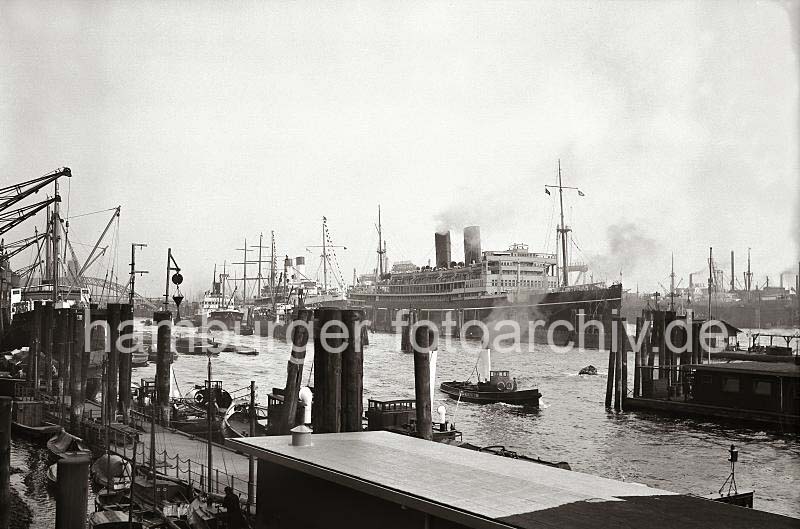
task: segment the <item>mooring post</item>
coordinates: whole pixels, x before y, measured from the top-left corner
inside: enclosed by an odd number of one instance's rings
[[[82,529],[86,527],[89,471],[90,457],[81,453],[58,459],[57,466],[56,521],[55,527],[59,529]]]
[[[168,426],[170,421],[170,404],[169,400],[170,378],[170,367],[172,362],[171,341],[171,311],[156,311],[153,316],[153,320],[157,327],[157,349],[156,372],[156,400],[157,404],[160,409],[162,425]]]
[[[66,343],[72,338],[69,335],[69,326],[68,322],[69,312],[69,308],[62,308],[55,311],[55,336],[54,340],[55,344],[54,348],[57,356],[58,374],[58,388],[59,410],[62,426],[66,426],[67,422],[66,413],[66,397],[68,388],[69,376],[69,351]]]
[[[81,397],[82,371],[83,318],[83,314],[80,309],[72,308],[69,311],[69,317],[72,322],[71,331],[72,331],[70,353],[71,357],[70,382],[70,424],[73,432],[77,432],[82,414],[83,404]]]
[[[416,410],[416,428],[418,436],[426,440],[432,440],[431,396],[430,389],[430,358],[431,336],[427,325],[416,325],[414,329],[414,341],[412,345],[414,349],[414,367]]]
[[[121,314],[121,304],[117,303],[107,303],[107,316],[110,336],[108,354],[108,366],[107,389],[109,397],[109,417],[115,418],[118,407],[119,390],[118,389],[119,373],[120,351],[119,343]]]
[[[29,355],[29,380],[33,381],[34,398],[38,399],[40,386],[40,367],[39,358],[41,351],[41,342],[43,306],[41,301],[35,301],[34,306],[30,336],[31,337]]]
[[[248,511],[249,513],[255,497],[255,459],[253,455],[249,455],[248,460],[248,479],[247,502]],[[256,436],[256,409],[255,398],[256,388],[255,381],[250,381],[250,395],[249,422],[249,434],[251,438]],[[306,342],[308,336],[306,330]],[[176,468],[178,461],[176,456]],[[301,368],[301,376],[302,374],[302,366]],[[294,332],[293,337],[294,340]]]
[[[313,384],[314,396],[312,403],[312,428],[315,433],[322,433],[324,426],[323,416],[324,414],[324,403],[326,395],[325,384],[326,386],[325,373],[326,354],[324,354],[321,337],[321,329],[326,321],[327,313],[322,309],[316,309],[314,313],[313,340],[314,340],[313,373],[314,386]]]
[[[342,312],[338,309],[321,309],[325,316],[321,319],[331,325],[326,329],[322,331],[321,341],[322,348],[321,352],[325,357],[325,367],[324,374],[325,382],[324,389],[322,433],[337,433],[341,431],[341,387],[342,377],[341,373],[342,359],[341,345],[343,345],[343,339],[337,336],[343,332]]]
[[[622,326],[622,318],[618,315],[614,315],[613,318],[614,323],[617,327],[616,339],[613,344],[615,351],[614,362],[615,360],[614,395],[614,407],[615,411],[621,411],[622,371],[622,352],[620,351],[621,337],[623,331]]]
[[[10,445],[11,429],[12,398],[4,396],[0,398],[0,529],[8,529],[9,525],[11,508],[10,503],[10,457],[11,449]]]
[[[53,356],[53,336],[54,314],[54,306],[50,303],[43,303],[41,335],[41,347],[45,357],[44,365],[40,367],[40,371],[43,371],[44,378],[45,392],[48,397],[52,396],[53,386],[52,374]]]
[[[306,351],[309,335],[307,325],[313,316],[313,312],[308,309],[298,309],[292,330],[291,339],[292,348],[287,367],[287,380],[284,393],[284,401],[281,413],[279,432],[282,435],[288,435],[296,423],[298,396],[302,383],[302,375],[306,355]]]
[[[86,342],[86,330],[91,321],[91,308],[85,308],[80,310],[79,317],[76,322],[75,335],[75,348],[79,350],[81,359],[80,362],[80,413],[82,416],[87,398],[86,390],[91,356],[91,338],[88,344]]]
[[[132,355],[134,345],[133,332],[133,306],[129,304],[122,304],[120,310],[120,316],[121,322],[120,334],[122,338],[119,359],[119,405],[118,410],[122,416],[123,423],[127,424],[128,422],[131,399]]]
[[[342,355],[342,406],[341,431],[346,432],[362,431],[363,399],[363,347],[360,330],[361,312],[357,310],[342,310],[342,320],[347,330],[347,345]]]
[[[627,398],[628,380],[628,352],[627,348],[628,336],[625,318],[620,318],[620,331],[618,334],[619,344],[618,348],[621,359],[621,408],[625,410],[625,402]]]
[[[641,347],[637,345],[634,352],[634,397],[640,397],[641,377]],[[637,344],[642,342],[641,335],[643,331],[643,322],[642,317],[636,317],[636,330],[635,339]]]
[[[615,354],[616,344],[611,340],[611,347],[609,351],[608,370],[605,404],[607,408],[611,408],[612,402],[614,385],[616,366],[616,352]]]

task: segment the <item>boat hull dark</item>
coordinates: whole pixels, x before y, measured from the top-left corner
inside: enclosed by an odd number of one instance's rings
[[[454,337],[463,334],[468,338],[483,338],[483,329],[477,325],[466,325],[471,321],[479,321],[486,325],[491,336],[509,332],[509,328],[495,327],[495,322],[512,321],[519,325],[521,343],[547,343],[552,341],[554,345],[563,346],[571,343],[591,349],[609,349],[611,345],[611,326],[613,310],[620,311],[623,286],[616,284],[606,288],[589,288],[550,292],[511,302],[506,295],[490,295],[458,299],[448,296],[421,296],[417,299],[413,297],[376,295],[368,292],[352,292],[351,296],[362,303],[373,330],[381,332],[398,332],[399,311],[410,310],[418,311],[417,321],[426,320],[432,322],[443,332],[449,331]],[[599,333],[596,326],[588,325],[585,332],[580,332],[581,319],[577,316],[582,312],[585,322],[595,321],[603,328],[603,334]],[[452,325],[445,329],[448,314]],[[570,330],[563,325],[568,322],[574,329]]]
[[[538,407],[541,393],[536,389],[509,391],[491,391],[479,390],[472,384],[466,384],[462,382],[453,381],[451,382],[443,382],[440,386],[440,390],[452,398],[463,401],[481,404],[502,403],[534,407]]]

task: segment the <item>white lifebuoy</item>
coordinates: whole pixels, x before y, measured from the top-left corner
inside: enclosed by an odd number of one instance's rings
[[[501,382],[498,382],[496,386],[499,391],[504,391],[506,387],[506,386],[504,382],[500,381]]]
[[[197,392],[194,397],[194,400],[199,404],[203,403],[204,399],[204,397],[202,393],[201,392]]]

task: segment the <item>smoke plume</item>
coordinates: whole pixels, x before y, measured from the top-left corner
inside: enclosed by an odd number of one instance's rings
[[[595,275],[595,279],[602,279],[615,280],[621,277],[630,277],[644,270],[647,263],[643,260],[651,257],[656,254],[658,244],[655,240],[645,235],[637,224],[624,221],[609,226],[607,230],[608,250],[605,254],[592,256],[591,267]]]

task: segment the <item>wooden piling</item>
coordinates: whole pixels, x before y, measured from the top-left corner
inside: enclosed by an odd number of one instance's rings
[[[122,337],[122,347],[119,356],[119,384],[118,388],[119,402],[118,410],[122,416],[123,423],[127,424],[131,402],[132,355],[134,344],[133,334],[134,330],[133,325],[133,306],[129,304],[122,304],[120,310],[120,317],[121,323],[120,333]]]
[[[58,378],[57,383],[60,421],[62,425],[66,425],[66,413],[65,400],[69,378],[68,354],[67,341],[72,338],[68,334],[68,308],[55,309],[54,352],[57,362]]]
[[[35,301],[30,333],[30,345],[28,365],[29,369],[29,375],[28,380],[33,383],[34,393],[34,397],[38,399],[38,394],[40,387],[40,365],[39,358],[41,351],[41,342],[43,306],[41,301]]]
[[[430,387],[430,356],[431,336],[427,325],[417,325],[414,331],[415,343],[411,343],[414,348],[414,364],[416,411],[416,424],[417,436],[426,440],[432,440],[431,398]]]
[[[80,313],[81,316],[75,329],[75,347],[81,351],[80,374],[80,405],[82,409],[87,398],[87,384],[91,354],[91,336],[88,345],[86,342],[86,329],[89,328],[92,318],[91,313],[92,309],[83,309]]]
[[[339,338],[329,338],[325,340],[321,340],[322,352],[325,357],[325,366],[324,375],[325,379],[323,407],[323,433],[337,433],[341,431],[341,378],[342,352],[333,352],[344,342]],[[342,322],[342,312],[337,309],[323,309],[322,312],[327,313],[325,321],[333,321]],[[328,334],[336,334],[343,331],[337,326],[331,326]]]
[[[8,529],[9,525],[11,508],[10,499],[10,459],[11,449],[10,445],[11,429],[12,397],[1,396],[0,399],[0,529]]]
[[[296,315],[291,337],[292,348],[289,360],[287,364],[287,380],[284,393],[284,403],[282,408],[279,431],[280,435],[288,435],[291,429],[295,427],[299,392],[302,386],[302,376],[309,336],[306,324],[312,320],[313,312],[309,309],[299,309]]]
[[[312,428],[315,433],[319,433],[323,431],[324,402],[326,394],[325,386],[326,382],[325,377],[325,365],[326,359],[321,342],[321,329],[325,322],[323,318],[327,317],[325,312],[321,309],[316,309],[314,313],[313,338],[314,342],[313,373],[313,387],[314,397],[312,403]]]
[[[109,416],[114,418],[119,405],[119,372],[120,350],[119,344],[121,313],[121,304],[117,303],[109,303],[107,306],[107,316],[110,336],[108,354],[108,371],[107,384],[108,402],[110,407]]]
[[[634,354],[634,397],[640,397],[641,381],[641,347],[637,345]],[[641,343],[641,335],[643,331],[643,321],[641,317],[636,317],[636,332],[635,339],[637,344]]]
[[[619,342],[618,349],[621,361],[621,371],[620,369],[621,377],[621,409],[625,410],[625,402],[627,398],[628,384],[628,352],[627,347],[628,337],[626,325],[626,321],[624,318],[620,318],[620,331],[618,334],[618,338]]]
[[[48,395],[52,394],[53,388],[52,372],[53,358],[53,337],[54,315],[54,308],[52,304],[48,303],[43,304],[43,311],[42,315],[43,319],[41,329],[42,333],[41,346],[45,354],[45,365],[43,366],[46,391]]]
[[[83,408],[83,402],[81,398],[82,354],[82,349],[83,317],[81,310],[76,308],[70,308],[68,314],[71,323],[70,372],[70,426],[73,433],[78,431]],[[80,345],[78,342],[78,334],[80,337]]]
[[[621,382],[622,376],[622,354],[620,350],[622,331],[620,327],[621,323],[621,318],[615,315],[613,318],[613,324],[617,326],[616,340],[614,342],[613,347],[615,350],[614,360],[615,364],[614,391],[614,407],[615,411],[621,411],[621,392],[622,386]]]
[[[616,369],[616,344],[612,342],[610,352],[609,350],[608,371],[605,403],[606,408],[611,408],[614,390],[614,384]]]
[[[171,311],[158,311],[153,313],[153,321],[157,326],[157,349],[156,372],[156,403],[160,410],[161,419],[162,425],[168,426],[170,419],[170,404],[169,400],[170,378],[170,367],[172,362],[171,339]]]
[[[347,330],[347,346],[342,355],[342,399],[341,432],[354,432],[362,430],[363,401],[363,347],[359,330],[361,319],[361,313],[357,310],[342,310],[342,319]]]
[[[81,454],[60,458],[57,463],[57,467],[56,522],[55,526],[59,529],[84,529],[86,525],[90,456]]]

